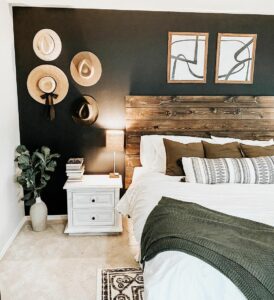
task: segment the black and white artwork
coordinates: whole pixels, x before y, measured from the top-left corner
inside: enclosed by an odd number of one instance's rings
[[[206,81],[207,62],[208,40],[208,33],[184,32],[169,32],[168,49],[168,71],[167,69],[168,76],[167,81],[170,83],[205,83]]]
[[[253,82],[255,55],[257,34],[237,34],[219,33],[218,36],[217,50],[216,65],[215,82],[218,83],[241,84],[252,84]]]

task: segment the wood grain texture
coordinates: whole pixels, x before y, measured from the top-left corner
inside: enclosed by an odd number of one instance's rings
[[[174,120],[213,119],[224,119],[224,114],[227,118],[234,119],[247,119],[245,120],[254,119],[274,119],[274,108],[253,108],[227,107],[226,108],[220,107],[210,107],[206,108],[194,107],[185,108],[177,107],[154,107],[148,107],[145,109],[138,107],[128,107],[127,110],[126,116],[128,120],[167,120],[171,119]]]
[[[232,137],[244,139],[249,139],[266,140],[274,137],[274,96],[126,96],[126,174],[125,183],[127,188],[131,182],[134,167],[140,166],[140,140],[142,135],[149,135],[153,134],[162,135],[183,135],[209,137],[212,135],[223,137]]]
[[[274,108],[274,96],[126,96],[126,107],[138,107],[142,108],[153,107],[185,107],[183,108],[192,107],[211,107],[215,108],[220,107],[254,107],[261,108],[265,107],[270,108],[270,107]]]
[[[157,132],[164,132],[169,130],[172,128],[172,132],[204,131],[271,131],[274,127],[274,119],[270,120],[251,120],[237,120],[225,119],[219,120],[203,119],[198,120],[143,120],[142,122],[133,120],[126,120],[126,131],[141,131],[145,133],[147,131],[154,131],[157,135]]]

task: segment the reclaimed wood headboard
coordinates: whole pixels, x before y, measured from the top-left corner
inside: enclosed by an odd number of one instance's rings
[[[140,137],[146,134],[183,135],[210,137],[210,135],[248,139],[255,139],[262,140],[274,137],[274,96],[126,96],[126,160],[125,164],[126,168],[125,184],[127,188],[131,182],[134,167],[140,166],[139,150],[140,146]]]

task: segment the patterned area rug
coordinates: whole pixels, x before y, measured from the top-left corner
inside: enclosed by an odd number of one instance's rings
[[[143,274],[140,268],[118,268],[116,269],[102,269],[98,271],[98,281],[97,300],[144,300],[144,293]]]

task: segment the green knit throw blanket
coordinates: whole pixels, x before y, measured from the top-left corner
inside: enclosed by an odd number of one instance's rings
[[[147,220],[142,234],[141,245],[141,261],[143,264],[154,257],[161,252],[173,250],[185,252],[202,260],[214,267],[230,279],[242,292],[249,300],[274,300],[274,227],[253,221],[232,216],[208,209],[204,207],[194,203],[179,201],[171,198],[163,197],[150,214]]]

